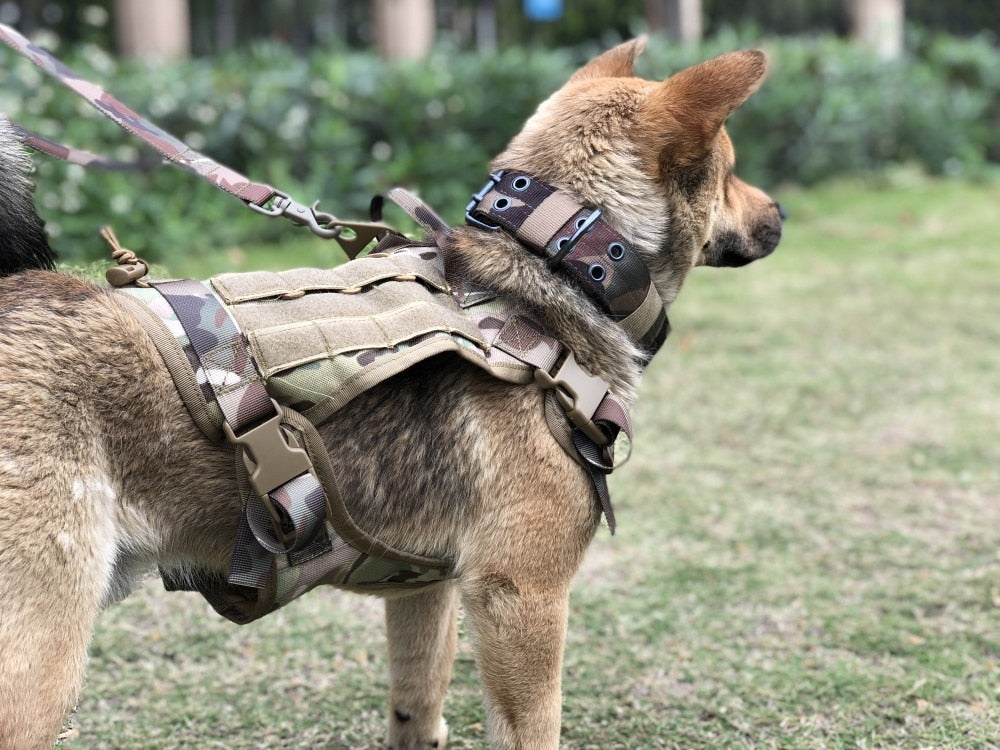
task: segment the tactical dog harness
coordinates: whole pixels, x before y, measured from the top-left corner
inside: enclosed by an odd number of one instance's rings
[[[120,265],[107,275],[156,345],[193,420],[210,440],[235,446],[238,484],[244,503],[227,578],[204,575],[181,581],[164,572],[166,587],[198,589],[219,613],[240,624],[257,619],[322,582],[379,588],[423,586],[452,576],[452,563],[395,549],[370,536],[354,523],[339,492],[326,449],[316,427],[360,394],[429,357],[450,352],[508,383],[535,384],[545,390],[545,419],[558,442],[589,474],[612,534],[616,524],[605,478],[614,467],[614,446],[619,434],[632,437],[626,408],[602,380],[582,369],[571,352],[511,300],[455,276],[447,261],[449,227],[415,197],[398,189],[388,194],[430,233],[434,244],[410,243],[373,215],[371,222],[345,222],[241,174],[186,146],[7,26],[0,23],[0,40],[31,60],[172,163],[192,171],[266,216],[283,216],[322,237],[336,239],[353,261],[334,269],[221,275],[205,283],[190,280],[147,282],[142,279],[149,267],[109,237]],[[581,206],[573,197],[523,172],[496,172],[466,207],[466,222],[483,230],[508,232],[528,251],[544,258],[554,272],[565,274],[631,337],[648,362],[670,331],[665,311],[646,268],[627,240],[603,221],[599,208]],[[52,142],[21,128],[25,145],[78,164],[120,168],[121,164]],[[380,242],[370,255],[355,259],[374,239]]]
[[[315,428],[358,395],[425,359],[444,353],[456,355],[509,384],[537,384],[547,390],[545,413],[550,428],[562,447],[589,472],[612,532],[615,520],[604,476],[614,467],[613,446],[620,431],[630,438],[631,430],[626,410],[604,381],[584,371],[570,352],[527,313],[499,294],[447,276],[447,229],[428,208],[407,193],[396,190],[389,194],[429,228],[437,244],[414,244],[390,234],[370,254],[335,268],[225,274],[208,281],[154,281],[121,287],[122,298],[135,313],[158,348],[195,423],[210,440],[233,443],[244,506],[227,580],[203,576],[187,583],[163,575],[168,589],[194,586],[220,614],[240,624],[257,619],[322,582],[378,589],[422,586],[452,576],[452,563],[399,550],[377,541],[354,523],[338,490],[326,450]],[[470,223],[511,233],[530,251],[548,257],[550,265],[587,280],[586,290],[651,356],[669,329],[663,307],[643,265],[625,239],[600,219],[600,211],[579,206],[569,195],[523,173],[499,173],[473,199],[468,208]]]

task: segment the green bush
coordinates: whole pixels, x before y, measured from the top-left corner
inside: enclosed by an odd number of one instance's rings
[[[592,50],[544,51],[511,48],[486,57],[441,46],[421,64],[388,64],[369,54],[316,52],[304,59],[277,45],[256,45],[231,54],[162,67],[117,62],[95,47],[84,45],[60,55],[87,78],[104,84],[119,98],[193,146],[257,180],[267,181],[306,201],[321,196],[323,208],[344,217],[364,218],[371,195],[398,183],[414,187],[450,221],[460,222],[467,197],[484,180],[488,159],[501,148],[542,98],[555,89]],[[835,37],[771,39],[762,44],[773,60],[770,80],[730,122],[742,176],[768,186],[780,181],[811,183],[840,173],[877,170],[897,162],[916,162],[937,173],[976,172],[989,160],[1000,161],[1000,51],[985,37],[969,40],[913,34],[910,56],[891,65]],[[64,258],[76,260],[105,254],[95,235],[100,224],[112,223],[125,244],[154,259],[279,238],[291,231],[284,222],[265,221],[198,178],[171,167],[127,174],[85,170],[39,158],[38,200]],[[55,140],[122,158],[136,158],[144,149],[69,92],[5,50],[0,63],[8,72],[0,89],[0,111]],[[755,34],[724,32],[698,48],[681,48],[653,39],[639,69],[645,76],[662,76],[716,53],[761,42]]]

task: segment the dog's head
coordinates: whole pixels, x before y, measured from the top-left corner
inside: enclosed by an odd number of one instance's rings
[[[672,301],[688,271],[695,265],[739,266],[771,253],[781,237],[781,207],[763,192],[734,177],[734,149],[724,127],[725,119],[759,87],[767,71],[765,54],[754,49],[729,53],[687,69],[659,83],[634,77],[634,61],[645,45],[644,37],[616,46],[578,70],[566,84],[542,104],[492,166],[498,169],[516,169],[529,172],[576,195],[581,202],[601,207],[608,222],[633,241],[646,260],[665,304]]]

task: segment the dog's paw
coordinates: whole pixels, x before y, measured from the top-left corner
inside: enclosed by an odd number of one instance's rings
[[[411,722],[411,717],[407,714],[397,710],[394,714],[392,724],[392,738],[386,750],[444,750],[446,746],[448,737],[448,724],[442,717],[436,732],[432,732],[432,736],[428,738],[426,732],[413,731],[417,728]]]

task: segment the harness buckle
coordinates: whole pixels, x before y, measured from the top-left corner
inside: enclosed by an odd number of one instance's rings
[[[286,431],[281,425],[283,417],[280,406],[272,399],[276,414],[267,420],[236,435],[228,421],[223,423],[223,431],[229,441],[244,448],[243,460],[249,476],[249,483],[260,498],[267,499],[270,492],[312,469],[312,463],[306,450],[294,444]]]
[[[571,237],[557,246],[556,251],[549,257],[547,262],[550,269],[554,269],[561,264],[564,259],[574,248],[583,235],[589,232],[594,224],[600,219],[602,213],[599,208],[594,208],[589,215],[585,217],[582,222]]]
[[[505,175],[503,169],[490,173],[488,182],[476,193],[472,197],[466,207],[465,217],[467,224],[490,231],[495,231],[501,228],[500,224],[489,223],[475,217],[473,213],[480,202],[485,198],[487,194],[497,186]]]
[[[608,386],[604,380],[589,373],[578,364],[573,353],[569,353],[555,372],[551,374],[541,369],[535,370],[535,381],[544,389],[553,389],[556,397],[571,423],[580,430],[598,446],[606,446],[609,442],[609,436],[591,419],[609,391]]]

